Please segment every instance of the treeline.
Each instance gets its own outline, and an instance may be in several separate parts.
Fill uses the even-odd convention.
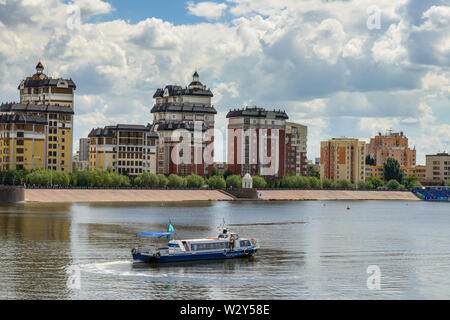
[[[228,188],[242,188],[242,177],[231,173],[228,169],[224,175],[219,175],[215,169],[207,179],[195,174],[184,177],[172,174],[167,177],[164,175],[145,172],[135,178],[115,173],[111,170],[96,169],[76,170],[72,173],[42,169],[32,171],[20,170],[0,171],[0,184],[9,185],[53,186],[70,187],[157,187],[180,188],[184,187],[221,189]],[[377,177],[368,177],[355,185],[347,180],[341,180],[336,183],[327,179],[320,179],[316,176],[299,176],[289,175],[277,180],[270,179],[260,176],[253,176],[253,187],[258,189],[271,188],[327,189],[381,189],[398,190],[417,189],[423,187],[416,177],[411,177],[392,179],[386,182]],[[450,181],[446,181],[444,185],[450,185]]]

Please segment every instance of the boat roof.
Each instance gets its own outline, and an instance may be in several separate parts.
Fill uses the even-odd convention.
[[[139,233],[138,236],[142,237],[159,238],[166,236],[172,235],[174,233],[172,232],[142,232],[144,233]]]

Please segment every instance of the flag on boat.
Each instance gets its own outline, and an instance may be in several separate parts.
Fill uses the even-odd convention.
[[[171,233],[175,232],[174,231],[174,228],[169,220],[168,230],[167,231]],[[170,238],[170,235],[167,237]]]

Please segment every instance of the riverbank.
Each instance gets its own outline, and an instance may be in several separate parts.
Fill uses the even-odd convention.
[[[166,202],[189,201],[228,201],[234,199],[230,196],[225,194],[217,190],[161,190],[129,189],[25,189],[25,202],[56,203],[72,203],[95,202]]]
[[[267,200],[392,200],[415,201],[420,201],[420,199],[411,192],[407,191],[377,191],[355,190],[259,190],[261,198]]]
[[[167,190],[145,189],[26,189],[24,198],[25,202],[50,203],[69,203],[104,202],[169,202],[192,201],[229,201],[236,200],[232,195],[216,190]],[[399,191],[370,191],[348,190],[259,190],[261,200],[395,200],[418,201],[421,200],[411,192]]]

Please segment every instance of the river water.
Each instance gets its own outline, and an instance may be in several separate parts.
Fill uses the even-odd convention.
[[[388,201],[302,201],[298,202],[224,202],[169,204],[160,203],[148,204],[24,204],[0,207],[0,299],[450,299],[450,205],[446,203]],[[132,262],[129,250],[136,244],[136,234],[145,231],[165,231],[170,218],[179,238],[194,238],[217,235],[217,226],[225,219],[231,229],[243,237],[256,237],[262,247],[255,257],[235,260],[175,264],[156,267]]]

